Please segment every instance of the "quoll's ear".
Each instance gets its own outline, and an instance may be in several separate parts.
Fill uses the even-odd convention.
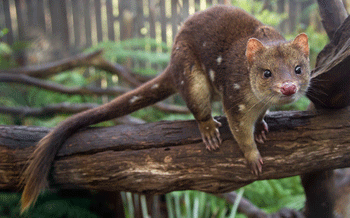
[[[263,44],[258,39],[254,38],[250,38],[247,43],[246,54],[247,59],[250,64],[252,62],[255,55],[257,51],[261,50],[265,48]]]
[[[292,44],[298,46],[305,55],[307,57],[309,57],[309,51],[308,36],[304,33],[302,33],[297,36],[296,37],[293,41]]]

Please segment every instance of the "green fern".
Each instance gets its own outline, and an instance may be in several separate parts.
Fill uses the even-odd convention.
[[[109,41],[105,41],[100,43],[92,48],[86,51],[94,51],[100,49],[104,49],[104,57],[111,61],[115,61],[122,64],[126,62],[130,58],[135,61],[142,61],[149,64],[157,64],[164,67],[168,64],[170,56],[168,52],[169,50],[165,43],[158,43],[155,39],[147,38],[134,38],[123,41],[117,42]]]

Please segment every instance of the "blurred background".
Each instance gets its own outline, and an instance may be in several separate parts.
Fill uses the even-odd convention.
[[[218,3],[232,5],[243,8],[265,24],[275,27],[288,39],[294,38],[298,33],[306,32],[309,37],[311,56],[311,67],[313,67],[317,55],[328,41],[327,35],[323,29],[316,0],[177,0],[32,0],[1,0],[0,5],[0,70],[6,70],[18,67],[37,66],[45,66],[52,62],[78,54],[92,52],[104,49],[103,58],[114,63],[118,63],[131,71],[132,75],[140,81],[145,81],[153,77],[165,68],[169,60],[172,43],[179,27],[189,15]],[[36,115],[23,112],[24,108],[38,109],[65,102],[69,105],[98,104],[106,103],[117,95],[91,93],[86,95],[69,94],[46,90],[42,88],[13,83],[0,83],[0,125],[25,125],[53,127],[75,112],[59,111]],[[121,193],[123,215],[127,217],[147,217],[150,212],[150,204],[163,205],[164,215],[172,217],[247,217],[243,214],[236,214],[236,208],[226,200],[215,196],[195,191],[172,192],[164,196],[148,197],[126,193]],[[101,202],[96,200],[100,193],[93,191],[66,192],[57,190],[46,192],[39,200],[36,206],[25,216],[32,217],[110,217],[108,207],[102,212]],[[305,198],[299,177],[278,180],[262,181],[256,182],[240,190],[240,194],[265,212],[272,213],[286,207],[299,210],[304,206]],[[45,77],[44,80],[70,87],[96,87],[104,89],[111,87],[133,88],[134,86],[117,75],[89,66],[83,66]],[[128,119],[105,122],[98,126],[107,126],[119,123],[132,123],[153,122],[159,120],[193,119],[192,115],[172,112],[150,107],[134,113]],[[19,194],[0,192],[0,217],[19,217]],[[282,107],[274,110],[304,110],[308,104],[308,100],[304,98],[295,104]],[[165,100],[166,104],[184,106],[184,102],[177,96]],[[214,104],[215,115],[223,115],[220,105]],[[343,0],[345,7],[349,12],[350,0]]]

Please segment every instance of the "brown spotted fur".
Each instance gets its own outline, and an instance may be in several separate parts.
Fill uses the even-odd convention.
[[[55,156],[62,143],[71,135],[80,128],[100,122],[125,115],[161,100],[177,92],[181,94],[189,108],[197,120],[204,142],[209,150],[217,148],[222,143],[218,129],[221,124],[214,120],[211,115],[211,100],[221,98],[231,131],[256,175],[261,172],[262,160],[254,139],[254,129],[258,140],[262,141],[267,130],[263,117],[267,109],[272,105],[292,102],[306,91],[309,81],[308,53],[307,38],[305,34],[300,35],[292,42],[286,42],[282,36],[272,28],[266,26],[244,11],[235,7],[225,6],[214,6],[204,11],[194,14],[183,25],[175,39],[169,65],[163,73],[153,80],[132,91],[125,94],[102,106],[73,116],[60,124],[38,143],[37,148],[29,165],[24,175],[25,188],[22,197],[22,208],[25,209],[35,202],[40,191],[45,188],[49,171]],[[283,81],[291,81],[299,87],[296,94],[289,98],[281,97],[279,87]],[[265,69],[270,69],[274,76],[268,79],[262,77]],[[295,75],[294,71],[295,65],[300,65],[303,70],[303,75]]]

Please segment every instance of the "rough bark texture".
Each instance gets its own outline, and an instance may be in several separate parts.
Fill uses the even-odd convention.
[[[51,182],[52,186],[64,188],[81,188],[112,191],[127,191],[151,194],[158,194],[178,190],[194,189],[212,193],[227,192],[246,185],[256,180],[273,179],[297,175],[316,170],[332,169],[350,166],[349,155],[350,132],[349,109],[342,109],[336,113],[324,111],[320,116],[307,112],[275,112],[266,118],[271,130],[265,144],[258,146],[264,160],[263,174],[256,178],[245,164],[245,160],[236,143],[233,141],[225,118],[219,118],[223,125],[220,131],[224,140],[220,150],[213,152],[207,151],[201,140],[197,125],[194,121],[159,122],[139,125],[123,125],[107,128],[89,128],[79,132],[67,140],[60,151],[52,169]],[[47,133],[48,129],[36,127],[2,126],[0,130],[0,189],[18,190],[20,180],[19,176],[34,149],[34,144]]]

